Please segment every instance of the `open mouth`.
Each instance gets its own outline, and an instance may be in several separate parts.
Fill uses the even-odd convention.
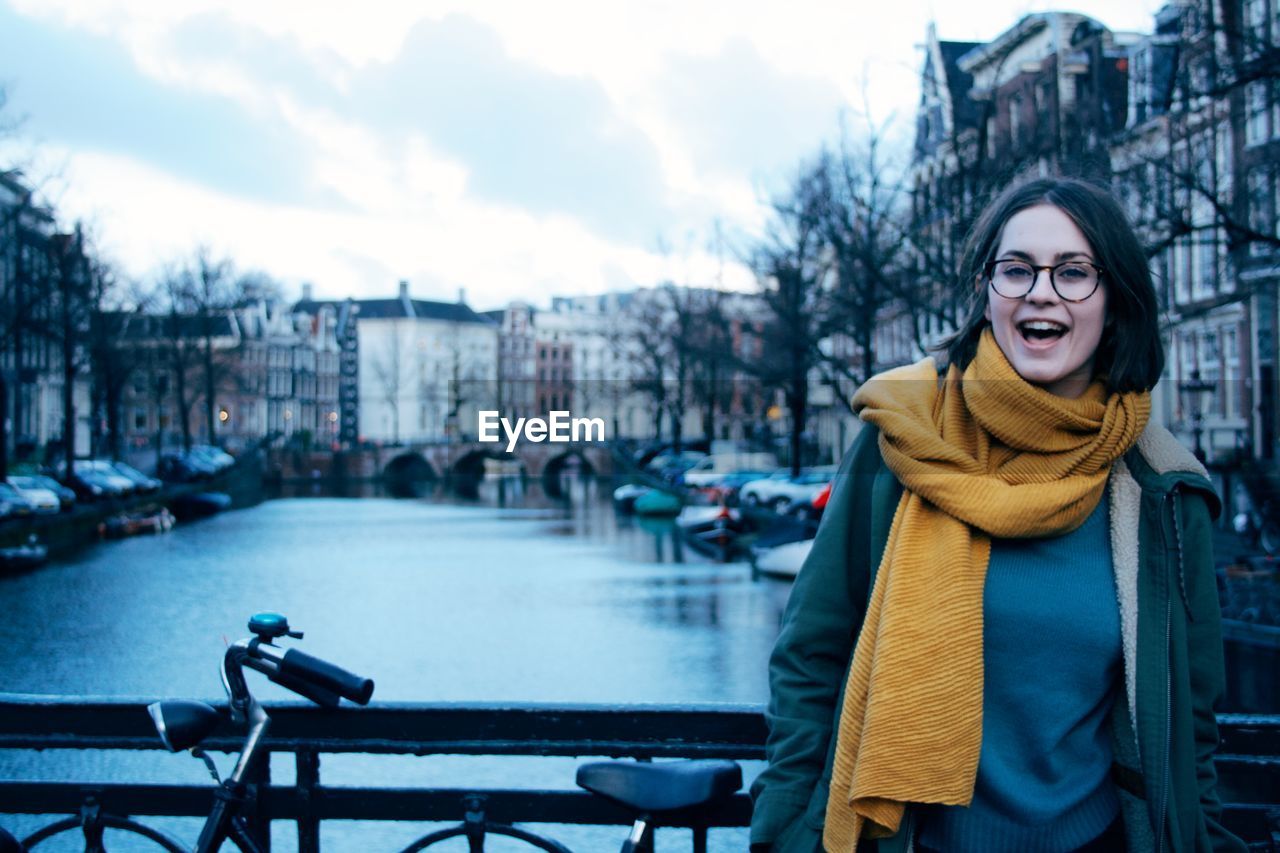
[[[1045,345],[1056,341],[1065,335],[1068,330],[1066,326],[1053,321],[1038,320],[1034,321],[1028,321],[1017,324],[1017,328],[1024,340],[1033,345]]]

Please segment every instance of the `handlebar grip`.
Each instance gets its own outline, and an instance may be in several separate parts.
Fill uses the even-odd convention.
[[[341,698],[337,693],[303,678],[296,677],[282,672],[268,674],[269,680],[306,698],[325,708],[335,708],[339,706]]]
[[[289,649],[284,653],[279,665],[281,674],[306,681],[346,698],[360,705],[365,705],[370,701],[374,688],[373,679],[362,678],[335,665],[295,649]]]

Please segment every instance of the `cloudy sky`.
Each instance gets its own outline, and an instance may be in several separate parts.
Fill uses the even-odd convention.
[[[106,255],[138,279],[201,245],[280,278],[292,295],[308,280],[319,298],[390,296],[401,278],[419,298],[455,299],[461,287],[475,307],[657,283],[661,279],[748,286],[747,273],[733,263],[733,248],[762,226],[765,201],[821,143],[837,138],[842,111],[855,127],[866,106],[877,123],[892,119],[903,142],[917,97],[925,27],[934,20],[942,39],[987,40],[1048,3],[1012,0],[853,2],[544,0],[318,3],[295,0],[246,3],[206,0],[0,0],[0,80],[9,96],[3,119],[22,119],[18,131],[0,143],[0,167],[21,164],[66,221],[86,220]],[[1148,31],[1159,0],[1130,0],[1124,5],[1086,0],[1070,6],[1117,30]]]

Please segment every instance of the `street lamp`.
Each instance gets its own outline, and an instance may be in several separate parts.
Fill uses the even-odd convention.
[[[1201,396],[1206,393],[1210,393],[1216,390],[1217,382],[1201,379],[1198,368],[1191,371],[1190,379],[1179,384],[1179,390],[1189,400],[1194,446],[1194,454],[1199,461],[1205,462],[1206,457],[1202,444],[1203,420],[1201,405]]]

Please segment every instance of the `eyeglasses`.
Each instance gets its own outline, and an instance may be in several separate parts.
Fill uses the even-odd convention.
[[[1091,263],[1075,261],[1049,266],[1038,266],[1021,260],[998,260],[989,262],[984,267],[985,274],[992,288],[1003,297],[1013,299],[1024,299],[1034,288],[1038,272],[1044,270],[1049,271],[1051,286],[1061,299],[1070,302],[1081,302],[1087,300],[1098,288],[1103,269]]]

